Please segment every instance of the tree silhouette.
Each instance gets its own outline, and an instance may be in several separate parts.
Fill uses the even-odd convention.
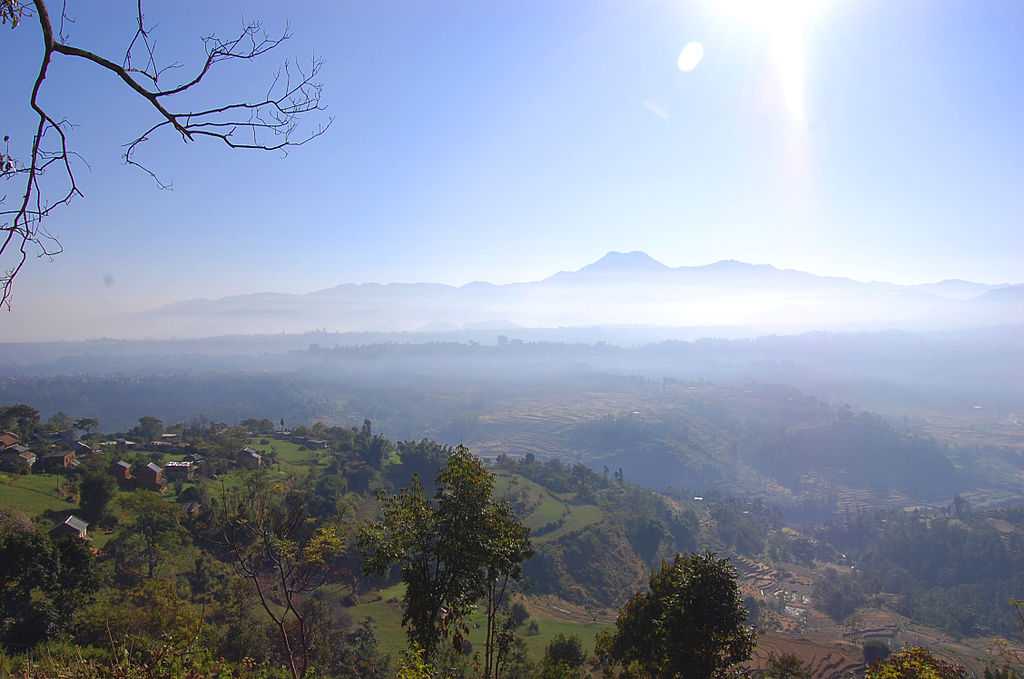
[[[72,149],[69,138],[72,122],[44,105],[41,94],[56,56],[84,61],[116,78],[146,103],[157,119],[126,144],[122,160],[148,174],[161,189],[171,187],[139,158],[140,148],[157,134],[171,130],[187,143],[205,139],[232,148],[283,152],[317,138],[329,128],[331,120],[299,133],[299,122],[307,114],[324,110],[321,100],[322,87],[317,79],[323,62],[314,57],[308,65],[286,61],[258,96],[248,100],[230,101],[197,107],[190,95],[210,89],[201,87],[208,75],[222,62],[254,60],[272,51],[291,37],[287,30],[272,36],[257,22],[248,23],[236,34],[227,38],[211,35],[202,38],[204,56],[194,74],[170,82],[170,74],[181,68],[183,64],[158,60],[151,26],[147,24],[142,0],[136,2],[135,30],[121,59],[115,60],[72,44],[67,31],[73,20],[68,16],[66,2],[52,15],[49,0],[0,0],[0,19],[20,31],[35,23],[42,45],[42,55],[28,101],[37,121],[31,135],[25,135],[21,153],[10,151],[10,131],[6,131],[0,158],[0,180],[14,182],[18,190],[9,209],[0,210],[0,305],[10,306],[14,281],[31,254],[53,257],[63,251],[59,240],[47,231],[44,223],[53,211],[83,196],[76,177],[76,166],[85,161]],[[60,180],[44,180],[53,171]]]

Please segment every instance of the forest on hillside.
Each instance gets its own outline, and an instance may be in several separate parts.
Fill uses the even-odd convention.
[[[959,497],[944,510],[833,513],[831,520],[791,528],[784,509],[759,498],[724,495],[661,494],[634,484],[623,468],[502,455],[485,464],[466,449],[424,439],[395,441],[376,433],[369,420],[355,428],[308,424],[284,431],[280,419],[248,418],[235,425],[205,420],[171,424],[147,415],[128,430],[104,435],[97,420],[60,415],[44,419],[29,405],[0,409],[0,427],[38,453],[40,463],[7,469],[0,477],[3,622],[4,667],[46,672],[86,659],[100,667],[126,648],[137,662],[161,665],[184,654],[207,669],[219,666],[243,676],[254,667],[270,676],[298,665],[335,677],[385,676],[411,664],[449,662],[465,676],[479,676],[481,665],[506,676],[575,676],[572,672],[614,672],[614,662],[647,662],[614,646],[635,597],[656,589],[654,575],[704,566],[677,556],[718,553],[747,626],[771,632],[787,612],[743,584],[751,561],[810,566],[815,575],[812,605],[840,621],[864,607],[880,606],[957,636],[1020,635],[1013,605],[1024,563],[1024,517],[1019,510],[976,510]],[[453,542],[447,556],[437,556],[432,524],[446,536],[445,511],[461,512],[467,540],[484,539],[491,520],[499,543],[481,543],[481,565],[466,566],[467,590],[451,589],[451,603],[415,597],[419,559],[434,558],[454,573],[476,548]],[[74,464],[50,465],[70,433],[77,437]],[[505,573],[502,592],[472,584],[477,572]],[[444,624],[415,612],[432,605],[462,612]],[[580,648],[565,675],[549,675],[567,646]],[[612,420],[597,424],[604,438],[615,443],[619,424]],[[510,550],[488,567],[487,550],[505,540]],[[87,533],[68,537],[69,516],[85,523]],[[447,503],[464,491],[478,508]],[[867,429],[878,433],[879,422],[868,418]]]

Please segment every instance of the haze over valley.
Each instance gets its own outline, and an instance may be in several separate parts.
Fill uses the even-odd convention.
[[[360,2],[221,0],[215,2],[0,0],[5,95],[0,144],[0,679],[1024,679],[1024,137],[1021,133],[1024,4],[807,0],[656,0],[652,2]]]
[[[431,332],[517,328],[629,327],[662,328],[661,337],[684,337],[702,333],[717,336],[742,336],[822,330],[845,331],[890,329],[913,330],[959,329],[1011,324],[1024,321],[1024,285],[949,280],[913,285],[858,281],[730,260],[699,266],[669,267],[641,251],[613,252],[578,270],[560,272],[538,281],[506,284],[474,282],[459,286],[424,283],[345,284],[304,294],[262,292],[215,299],[184,300],[150,309],[106,315],[42,315],[43,310],[24,310],[23,323],[3,328],[8,339],[179,338],[276,332],[301,333],[320,328],[335,332]]]

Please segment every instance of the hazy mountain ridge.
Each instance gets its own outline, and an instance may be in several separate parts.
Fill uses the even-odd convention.
[[[1021,317],[1019,286],[998,286],[955,279],[917,286],[825,276],[763,264],[724,260],[701,266],[670,267],[640,251],[611,253],[575,271],[563,271],[538,281],[498,284],[477,281],[458,286],[435,283],[348,283],[303,294],[264,292],[210,299],[185,300],[142,312],[104,318],[101,332],[89,332],[89,323],[77,324],[69,339],[93,336],[177,338],[223,335],[307,332],[314,329],[344,332],[407,332],[512,327],[553,328],[597,326],[735,327],[758,333],[820,330],[937,329],[974,327],[1017,322]]]

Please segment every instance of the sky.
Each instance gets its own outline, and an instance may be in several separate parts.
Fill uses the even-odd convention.
[[[86,196],[48,221],[66,251],[52,260],[32,259],[17,283],[12,312],[0,317],[0,325],[37,323],[42,315],[144,309],[175,300],[265,291],[304,292],[348,282],[505,282],[531,280],[585,265],[611,250],[642,250],[673,267],[733,259],[861,279],[907,283],[956,278],[1005,283],[1024,280],[1024,166],[1019,121],[1024,102],[1018,74],[1023,55],[1024,4],[1018,2],[833,0],[621,2],[286,2],[221,0],[205,3],[147,2],[159,57],[194,68],[202,54],[199,35],[235,32],[244,20],[260,18],[270,32],[289,24],[293,39],[259,61],[227,65],[212,76],[204,103],[259,96],[283,58],[323,58],[324,119],[334,118],[327,135],[288,154],[230,151],[205,142],[186,145],[170,134],[151,141],[142,156],[174,189],[162,192],[146,175],[121,163],[122,146],[155,120],[144,103],[106,71],[57,55],[42,95],[50,110],[74,123],[71,143],[83,159],[78,180]],[[24,155],[33,127],[27,100],[40,55],[39,28],[28,19],[17,30],[3,29],[5,126],[14,156]],[[133,31],[133,2],[70,2],[70,42],[119,59]]]

